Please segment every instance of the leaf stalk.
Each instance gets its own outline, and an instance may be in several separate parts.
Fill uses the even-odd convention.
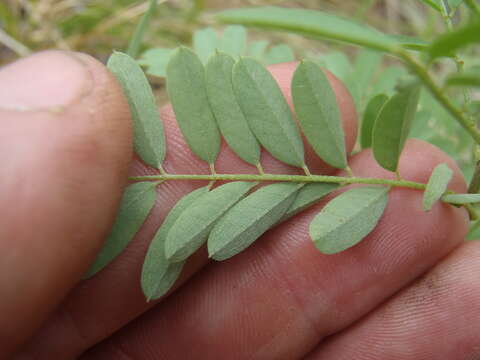
[[[337,183],[346,185],[349,184],[359,184],[382,185],[393,186],[421,190],[425,190],[426,184],[404,180],[397,180],[378,178],[348,177],[317,175],[288,175],[266,174],[261,175],[251,174],[187,174],[163,174],[158,175],[151,175],[130,177],[129,180],[133,182],[152,181],[168,181],[172,180],[189,181],[199,180],[210,181],[240,181],[269,182],[273,181],[307,183]]]

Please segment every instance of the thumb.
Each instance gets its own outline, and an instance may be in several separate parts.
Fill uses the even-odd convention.
[[[50,313],[84,273],[101,245],[113,221],[125,182],[132,153],[130,120],[128,106],[119,86],[102,64],[85,55],[54,51],[48,51],[26,58],[0,70],[0,325],[0,357],[5,358],[27,339]]]

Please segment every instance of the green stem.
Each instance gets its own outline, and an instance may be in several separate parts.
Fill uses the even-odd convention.
[[[479,219],[479,216],[475,208],[472,204],[465,204],[464,206],[467,211],[469,215],[469,217],[471,221],[475,221]]]
[[[448,11],[447,5],[445,1],[441,1],[440,10],[442,16],[449,32],[453,31],[453,25],[451,17],[451,15]]]
[[[451,13],[448,12],[447,4],[443,0],[441,8],[441,13],[442,17],[444,20],[446,27],[449,32],[452,32],[454,29],[452,20]],[[464,68],[464,63],[461,59],[461,58],[456,55],[453,58],[453,59],[456,65],[458,73],[462,73]],[[468,109],[468,105],[470,101],[470,95],[467,88],[465,87],[463,88],[464,104],[464,109]]]
[[[477,161],[475,166],[475,170],[471,181],[469,185],[468,192],[469,193],[478,193],[480,189],[480,161]]]
[[[457,108],[434,81],[424,66],[420,63],[408,52],[403,49],[397,49],[395,52],[396,55],[406,62],[406,63],[410,68],[416,74],[437,100],[460,124],[472,137],[477,144],[480,144],[480,132],[473,121],[465,116],[461,109]]]
[[[376,178],[346,177],[315,175],[305,176],[307,175],[286,175],[266,174],[262,175],[250,174],[207,174],[203,175],[175,174],[166,174],[164,175],[151,175],[130,177],[129,180],[134,182],[147,181],[161,181],[178,180],[191,181],[195,180],[214,181],[252,181],[256,182],[269,181],[294,182],[305,183],[328,183],[351,184],[360,184],[383,185],[425,190],[426,184],[411,181]]]
[[[128,47],[127,52],[132,58],[136,58],[138,56],[142,43],[143,37],[147,30],[150,20],[157,8],[158,3],[156,2],[159,0],[150,0],[150,4],[148,9],[137,26]]]

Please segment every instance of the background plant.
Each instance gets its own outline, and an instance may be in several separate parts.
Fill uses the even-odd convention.
[[[393,2],[364,1],[356,8],[355,21],[305,9],[263,8],[241,9],[221,12],[210,19],[202,8],[206,5],[198,1],[187,11],[186,22],[201,23],[203,18],[214,24],[221,22],[237,24],[223,28],[201,27],[193,32],[193,52],[184,47],[174,51],[171,47],[146,48],[140,44],[149,18],[154,18],[157,2],[142,5],[147,12],[128,47],[129,55],[117,53],[109,59],[109,66],[121,82],[129,99],[135,123],[135,149],[145,163],[159,170],[159,176],[131,178],[135,183],[127,188],[119,215],[106,245],[89,273],[93,275],[120,253],[142,224],[153,205],[156,188],[166,181],[202,179],[211,183],[181,199],[167,217],[154,238],[144,266],[142,285],[148,299],[159,297],[173,284],[187,258],[207,240],[210,256],[218,260],[229,258],[253,243],[265,231],[314,203],[338,187],[353,184],[377,185],[349,190],[328,203],[312,222],[309,232],[318,249],[327,254],[342,251],[356,244],[374,228],[388,202],[388,190],[392,185],[424,190],[424,210],[428,210],[439,200],[467,207],[473,221],[478,219],[475,203],[479,200],[480,171],[478,167],[480,136],[477,126],[479,107],[477,90],[480,80],[477,43],[480,30],[480,7],[476,1],[411,0],[408,6],[428,16],[429,22],[421,24],[410,11],[411,27],[393,28],[387,33],[359,24],[358,20],[375,11],[391,11]],[[381,166],[397,174],[397,180],[356,178],[349,171],[337,105],[331,89],[318,65],[323,65],[344,81],[352,94],[363,120],[358,149],[372,146],[375,157]],[[167,174],[162,167],[165,154],[164,138],[153,96],[139,63],[155,78],[167,77],[167,87],[181,130],[191,149],[197,156],[210,164],[211,173],[191,175]],[[469,194],[454,194],[447,190],[452,171],[442,163],[434,170],[428,184],[413,183],[402,179],[397,167],[403,145],[408,136],[421,138],[439,146],[457,160],[470,183]],[[292,83],[292,94],[301,129],[320,157],[334,167],[346,169],[350,177],[333,177],[311,174],[304,162],[300,131],[292,120],[288,106],[263,65],[307,57],[298,67]],[[258,39],[250,41],[245,28],[239,24],[295,33],[328,42],[327,53],[322,53]],[[242,159],[257,166],[259,173],[250,175],[216,174],[214,165],[221,135]],[[258,155],[261,146],[286,164],[302,168],[305,175],[293,176],[264,174]],[[257,182],[276,181],[255,191]],[[216,188],[217,180],[231,180],[226,184]],[[265,88],[272,100],[266,102],[263,92]],[[159,13],[168,11],[168,3],[161,6]],[[473,231],[479,226],[474,222]]]

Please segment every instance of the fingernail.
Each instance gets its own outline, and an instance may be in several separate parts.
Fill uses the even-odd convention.
[[[45,109],[60,109],[66,106],[89,93],[93,85],[93,78],[88,68],[80,58],[70,53],[59,51],[46,51],[20,60],[12,64],[0,69],[0,108],[9,110],[26,111]]]

